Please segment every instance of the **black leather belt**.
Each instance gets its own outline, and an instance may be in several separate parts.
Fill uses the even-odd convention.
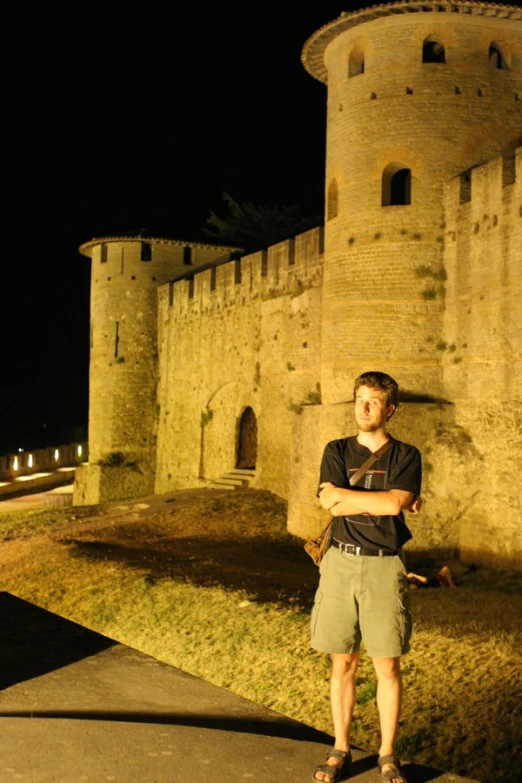
[[[332,539],[331,545],[339,550],[344,554],[358,556],[379,556],[377,557],[395,556],[399,554],[399,550],[392,551],[380,549],[368,549],[358,546],[341,542],[335,539]]]

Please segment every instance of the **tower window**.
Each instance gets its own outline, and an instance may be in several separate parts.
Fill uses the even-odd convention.
[[[146,262],[151,261],[152,255],[152,248],[151,243],[145,242],[141,242],[141,249],[140,260]]]
[[[192,265],[193,261],[192,260],[192,247],[190,246],[185,246],[183,249],[183,264],[186,265]]]
[[[430,36],[423,42],[422,63],[446,63],[445,49],[442,43],[432,36]]]
[[[382,185],[382,206],[407,205],[411,205],[411,170],[400,164],[395,163],[391,163],[383,170]]]
[[[115,323],[115,332],[114,353],[114,358],[118,358],[119,354],[119,343],[120,339],[119,334],[119,323],[117,320]]]
[[[502,183],[503,187],[515,183],[516,179],[516,158],[514,153],[502,155]]]
[[[460,204],[467,203],[471,201],[471,186],[472,188],[471,169],[462,173],[459,178],[459,198]]]
[[[268,273],[268,256],[267,249],[265,248],[261,250],[261,275],[262,277],[266,277]]]
[[[489,48],[488,60],[490,69],[494,69],[503,70],[509,67],[504,54],[502,48],[498,43],[492,42]]]
[[[364,53],[361,49],[357,48],[350,53],[348,65],[348,74],[349,78],[358,75],[363,74],[365,71]]]
[[[337,217],[338,213],[338,187],[335,179],[330,182],[328,187],[327,202],[327,220]]]
[[[288,265],[290,266],[295,265],[295,241],[292,237],[292,239],[289,239],[289,248]]]
[[[102,263],[106,263],[108,259],[108,252],[107,244],[103,242],[100,246],[100,262]]]

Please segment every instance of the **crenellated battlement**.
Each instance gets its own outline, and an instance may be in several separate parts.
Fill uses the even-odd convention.
[[[489,228],[494,228],[507,218],[506,210],[516,213],[520,217],[519,211],[522,207],[522,147],[518,147],[510,154],[496,158],[484,164],[462,173],[447,183],[445,187],[444,202],[446,217],[446,236],[450,242],[455,240],[457,231],[466,231],[473,234],[479,234],[482,224],[486,223]]]
[[[190,273],[161,287],[159,291],[160,301],[166,299],[169,307],[180,313],[193,308],[209,308],[260,298],[270,298],[287,294],[297,294],[314,283],[320,284],[323,261],[323,227],[321,226],[254,253],[225,262],[212,265],[201,271]]]

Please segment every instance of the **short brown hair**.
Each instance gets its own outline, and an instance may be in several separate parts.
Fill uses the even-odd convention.
[[[399,390],[398,383],[388,374],[378,371],[369,371],[360,375],[356,380],[354,386],[354,399],[355,399],[357,391],[361,386],[378,389],[386,393],[386,400],[387,406],[392,405],[397,408],[399,401]]]

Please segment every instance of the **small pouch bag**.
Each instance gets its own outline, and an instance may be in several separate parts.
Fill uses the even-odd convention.
[[[332,518],[320,535],[315,539],[308,541],[304,544],[304,548],[307,553],[312,559],[315,565],[319,566],[330,545],[332,532],[333,518]]]

